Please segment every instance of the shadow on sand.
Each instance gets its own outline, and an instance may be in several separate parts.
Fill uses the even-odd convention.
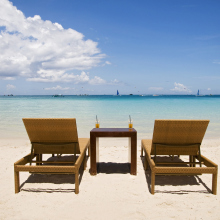
[[[70,193],[75,192],[75,185],[74,187],[75,181],[75,174],[44,174],[32,173],[28,178],[26,181],[21,184],[20,189],[21,191],[36,192],[45,192],[50,193],[57,192]],[[45,188],[47,189],[41,188],[22,188],[24,187],[26,183],[43,183],[62,184],[73,184],[73,188],[69,189],[53,188]],[[74,156],[71,155],[71,156],[52,157],[48,158],[47,162],[48,161],[73,161]],[[79,170],[79,185],[80,185],[84,172],[83,166],[83,162]],[[60,164],[58,165],[66,166],[66,164]],[[52,165],[50,164],[44,164],[41,166],[48,165]],[[77,156],[76,159],[78,158]]]
[[[208,193],[206,194],[212,193],[211,189],[207,187],[207,185],[203,182],[199,176],[199,175],[173,175],[156,175],[155,180],[155,193],[161,193],[180,194],[186,194],[194,192],[199,193]],[[203,185],[205,189],[203,190],[180,190],[176,191],[175,192],[175,187],[173,188],[174,190],[170,191],[171,190],[165,191],[157,190],[156,186],[167,186],[165,185],[178,186],[191,185],[191,186],[195,185],[199,185],[201,184]],[[146,181],[148,185],[148,189],[150,193],[151,191],[151,171],[149,165],[148,168],[145,172]],[[159,162],[164,162],[170,159],[169,157],[161,157],[156,160]],[[176,162],[182,162],[184,161],[177,157],[175,157],[174,160]],[[142,162],[142,163],[144,167],[144,157],[141,158]]]
[[[104,163],[106,162],[100,162],[99,164],[98,162],[97,171],[98,173],[102,173],[111,174],[115,173],[124,174],[130,173],[130,164],[128,163],[116,163],[110,162]]]

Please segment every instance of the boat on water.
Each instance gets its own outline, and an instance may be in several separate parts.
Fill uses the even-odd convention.
[[[200,95],[199,89],[196,96],[203,96],[205,95]]]
[[[61,94],[56,94],[51,97],[65,97]]]
[[[116,95],[112,95],[115,96],[121,96],[119,93],[118,89]]]

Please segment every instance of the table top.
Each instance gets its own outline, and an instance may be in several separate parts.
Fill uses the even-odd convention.
[[[94,128],[89,132],[91,133],[95,132],[95,133],[99,132],[97,133],[136,133],[137,131],[133,128]]]

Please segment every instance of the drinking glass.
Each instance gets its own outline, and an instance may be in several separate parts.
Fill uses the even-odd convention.
[[[95,123],[95,127],[98,128],[100,127],[100,121],[98,119]]]
[[[133,128],[133,120],[128,120],[128,126],[130,129]]]

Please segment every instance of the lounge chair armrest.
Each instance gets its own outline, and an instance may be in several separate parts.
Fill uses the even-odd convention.
[[[155,163],[153,159],[151,159],[151,154],[149,153],[151,152],[145,151],[148,162],[152,170],[155,166]]]
[[[79,168],[80,167],[83,160],[86,154],[87,147],[85,147],[83,151],[79,156],[75,164],[75,166]]]
[[[24,165],[29,162],[30,162],[30,160],[34,158],[36,155],[33,154],[32,158],[31,159],[31,154],[29,154],[25,156],[19,160],[14,163],[14,165]]]
[[[207,158],[205,156],[201,155],[201,158],[204,163],[207,167],[217,167],[219,166]]]

